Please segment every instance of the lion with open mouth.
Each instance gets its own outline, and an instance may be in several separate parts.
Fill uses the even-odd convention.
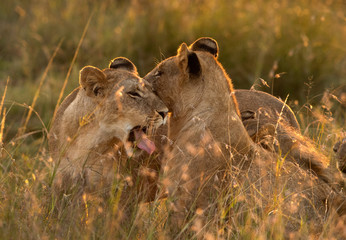
[[[115,58],[107,69],[101,70],[95,67],[87,66],[80,71],[80,86],[71,93],[62,103],[58,110],[49,134],[49,147],[51,155],[56,165],[56,170],[53,187],[57,193],[65,193],[75,189],[90,192],[100,191],[106,194],[110,190],[112,183],[122,181],[124,187],[131,186],[136,180],[141,162],[133,160],[144,150],[150,156],[155,150],[155,144],[149,138],[147,134],[152,133],[159,126],[164,123],[168,110],[161,100],[154,94],[149,84],[138,76],[137,70],[133,63],[125,58]]]

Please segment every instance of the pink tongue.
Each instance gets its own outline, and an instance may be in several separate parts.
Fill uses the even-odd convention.
[[[136,129],[135,131],[134,129],[135,138],[137,142],[137,147],[147,152],[147,153],[152,154],[155,150],[156,148],[154,142],[148,139],[147,135],[140,129]]]

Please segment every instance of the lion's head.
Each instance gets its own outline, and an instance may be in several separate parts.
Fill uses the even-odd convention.
[[[201,38],[188,46],[183,42],[177,50],[177,55],[166,59],[161,62],[150,72],[143,78],[152,84],[154,90],[172,113],[172,118],[170,122],[170,134],[169,138],[174,141],[179,134],[189,136],[185,138],[198,138],[195,130],[189,130],[188,125],[195,126],[200,126],[200,130],[207,129],[213,134],[213,138],[221,143],[231,145],[237,148],[237,152],[244,154],[249,152],[251,141],[240,119],[240,115],[231,80],[217,59],[219,50],[217,42],[211,38]],[[231,135],[225,136],[225,129],[237,129],[234,131],[228,131]],[[190,131],[189,135],[181,131]],[[200,122],[198,125],[196,121]]]
[[[167,109],[160,99],[152,92],[150,84],[138,76],[136,68],[128,59],[122,58],[116,58],[110,63],[109,68],[103,70],[90,66],[84,67],[80,72],[80,84],[85,93],[85,97],[90,99],[95,106],[92,113],[98,123],[101,130],[109,134],[115,133],[118,138],[124,142],[128,140],[141,139],[137,144],[137,146],[150,153],[153,151],[152,143],[148,141],[142,130],[147,130],[151,127],[156,127],[162,124],[167,113]]]
[[[145,76],[145,79],[152,83],[154,89],[163,101],[174,114],[174,110],[179,111],[182,106],[186,107],[197,104],[201,102],[201,97],[205,92],[209,92],[212,98],[217,97],[225,99],[229,96],[229,90],[233,91],[231,82],[225,79],[225,73],[222,67],[217,61],[218,51],[218,44],[214,39],[208,38],[200,38],[188,47],[184,42],[178,49],[177,55],[169,58],[161,62],[158,66]],[[226,91],[228,96],[224,95]],[[234,107],[235,111],[238,108]],[[208,80],[213,79],[213,81]]]
[[[75,90],[63,101],[58,110],[49,135],[49,146],[52,158],[57,165],[57,175],[54,181],[55,189],[66,191],[72,186],[78,185],[78,181],[82,180],[89,190],[101,185],[109,187],[114,177],[114,163],[119,170],[123,161],[127,162],[127,155],[132,154],[135,146],[151,154],[155,150],[155,146],[146,134],[162,124],[167,114],[168,110],[161,100],[154,94],[149,83],[139,77],[135,66],[127,58],[117,58],[110,62],[109,68],[103,70],[90,66],[84,67],[80,72],[80,87]],[[135,165],[129,168],[138,167],[136,161],[127,163]]]

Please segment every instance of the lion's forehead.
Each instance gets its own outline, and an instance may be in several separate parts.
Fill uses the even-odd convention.
[[[138,77],[130,75],[126,76],[123,76],[125,77],[114,79],[116,78],[111,78],[107,79],[109,86],[114,91],[125,91],[135,89],[139,89],[137,88],[143,89],[145,85],[142,79]]]
[[[130,77],[129,78],[123,79],[117,82],[117,85],[126,89],[138,88],[142,88],[141,89],[145,86],[143,82],[140,78],[136,78]]]
[[[158,68],[159,70],[164,69],[168,67],[169,67],[169,68],[173,66],[177,67],[176,58],[176,56],[169,58],[165,60],[158,65]]]

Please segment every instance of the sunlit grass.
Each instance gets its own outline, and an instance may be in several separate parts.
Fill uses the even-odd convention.
[[[51,191],[54,166],[47,150],[47,131],[58,102],[78,84],[78,70],[87,64],[105,68],[111,59],[118,56],[128,57],[135,63],[142,75],[149,71],[157,61],[175,54],[178,46],[182,41],[190,43],[201,36],[212,36],[220,43],[220,60],[232,78],[236,88],[248,88],[259,78],[265,79],[272,88],[261,88],[284,98],[290,93],[288,101],[297,114],[304,135],[313,139],[316,148],[323,152],[333,161],[332,145],[343,136],[346,116],[345,102],[341,97],[345,92],[345,50],[344,6],[342,1],[321,1],[312,5],[310,1],[228,1],[224,0],[210,1],[152,1],[145,4],[140,1],[103,1],[99,3],[75,0],[71,1],[6,1],[1,3],[0,14],[1,23],[0,92],[0,239],[42,239],[46,238],[69,239],[167,239],[171,238],[165,224],[168,219],[170,199],[164,200],[157,199],[151,203],[128,204],[130,214],[123,225],[124,211],[119,205],[119,196],[115,194],[105,200],[94,194],[85,194],[75,202],[73,193],[63,197],[63,201],[59,203]],[[244,200],[260,205],[257,198],[246,199],[242,193],[242,186],[233,185],[232,192],[222,192],[210,212],[207,225],[201,225],[198,214],[190,219],[185,228],[192,239],[202,230],[206,239],[275,239],[282,238],[284,229],[279,207],[275,219],[269,217],[268,212],[258,215],[257,209],[243,209]],[[344,223],[327,220],[323,232],[323,237],[328,239],[333,229],[344,229]],[[306,237],[309,233],[308,223],[301,221],[301,231],[293,234],[291,238]],[[273,210],[282,200],[277,196],[272,196]],[[113,191],[119,194],[122,182],[114,182]],[[237,216],[233,222],[226,219],[228,215]]]
[[[51,191],[51,181],[54,170],[52,160],[47,153],[45,133],[42,131],[43,136],[28,140],[30,132],[16,137],[11,141],[5,143],[1,158],[0,185],[0,223],[1,235],[10,238],[42,238],[47,237],[62,238],[94,238],[111,239],[115,237],[122,239],[169,239],[170,235],[164,223],[169,219],[166,204],[170,205],[170,200],[156,200],[151,203],[136,205],[128,204],[126,213],[119,204],[119,196],[122,182],[113,182],[114,194],[108,199],[103,199],[96,194],[84,194],[80,199],[75,199],[73,191],[70,195],[63,196],[63,202],[58,203]],[[268,210],[260,214],[258,212],[263,203],[254,194],[252,199],[241,193],[249,187],[235,184],[230,187],[228,191],[221,194],[209,211],[207,225],[201,225],[198,214],[189,219],[181,233],[182,237],[192,238],[202,231],[205,237],[209,239],[215,239],[219,238],[230,239],[267,237],[275,239],[282,238],[284,227],[279,207],[282,199],[275,195],[271,196],[272,202]],[[311,129],[313,133],[317,131],[320,138],[316,146],[331,145],[341,133],[329,123],[325,123],[323,129],[321,124]],[[300,232],[293,233],[292,237],[307,237],[309,233],[309,224],[303,220]],[[329,221],[326,221],[325,233],[327,238],[330,231]],[[333,139],[329,139],[322,134],[324,130],[333,135]],[[270,209],[275,210],[275,218],[270,217]],[[126,225],[122,221],[128,211],[132,213],[126,217]],[[253,209],[244,208],[244,203],[253,206]],[[229,222],[228,215],[234,216],[234,220]],[[281,164],[280,160],[277,164],[279,172]],[[130,198],[127,203],[131,203],[134,199]],[[2,116],[3,123],[6,117]],[[344,225],[337,223],[339,227]],[[327,151],[331,157],[331,152]]]

